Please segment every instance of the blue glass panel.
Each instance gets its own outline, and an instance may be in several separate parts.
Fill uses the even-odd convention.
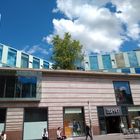
[[[132,96],[131,93],[129,85],[129,82],[125,81],[115,81],[114,83],[113,81],[114,87],[116,98],[116,100],[118,105],[127,104],[133,104]]]
[[[39,59],[33,58],[33,68],[35,68],[39,69],[40,67]]]
[[[111,55],[102,55],[102,58],[104,69],[111,69],[112,67],[110,56]]]
[[[3,50],[1,46],[0,49],[0,63],[2,59],[2,50]]]
[[[49,63],[45,61],[43,61],[43,67],[44,69],[48,69],[49,67]]]
[[[134,52],[128,52],[128,56],[130,65],[130,67],[137,67],[138,65],[137,56],[136,58],[136,53]]]
[[[24,68],[28,68],[29,60],[29,56],[25,54],[22,54],[21,59],[21,67]]]
[[[22,77],[18,77],[18,83],[17,88],[18,94],[23,94],[20,96],[26,98],[31,97],[36,97],[36,88],[37,78],[35,77],[26,77],[20,76]]]
[[[90,65],[90,69],[93,70],[98,70],[99,69],[97,56],[91,56],[89,57]]]
[[[130,73],[130,69],[129,68],[125,68],[121,70],[123,74],[124,73]]]
[[[136,73],[140,74],[140,68],[135,68],[135,73]]]
[[[16,59],[17,51],[12,49],[9,49],[8,52],[7,64],[10,66],[14,66],[15,68],[16,64]]]

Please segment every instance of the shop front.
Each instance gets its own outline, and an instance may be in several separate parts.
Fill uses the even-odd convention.
[[[5,125],[6,117],[6,109],[4,108],[0,108],[0,133],[5,129]]]
[[[140,131],[140,106],[134,106],[132,107],[128,107],[129,120],[129,124],[131,128],[139,128]]]
[[[85,134],[85,128],[84,130],[85,126],[84,114],[84,110],[83,107],[65,107],[64,110],[64,130],[65,134],[67,137],[80,136],[84,136]]]
[[[99,120],[100,132],[101,134],[116,133],[120,133],[121,131],[120,126],[122,122],[127,129],[128,125],[128,112],[126,107],[124,106],[120,107],[122,106],[99,106],[101,107],[97,107]]]
[[[48,129],[48,112],[47,108],[25,108],[24,113],[24,127],[23,140],[37,140],[41,139],[43,130],[44,128]]]

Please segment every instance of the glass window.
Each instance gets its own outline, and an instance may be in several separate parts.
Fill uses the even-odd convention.
[[[25,54],[22,54],[21,59],[21,68],[28,68],[29,64],[29,56]]]
[[[99,69],[97,56],[91,56],[89,57],[90,65],[91,70],[98,70]]]
[[[125,81],[114,81],[113,84],[114,84],[114,88],[116,97],[116,100],[118,105],[127,104],[133,104],[132,96],[131,93],[129,85],[129,82]]]
[[[124,56],[123,58],[123,53],[119,53],[121,54],[115,54],[115,56],[118,69],[119,68],[125,67]]]
[[[43,61],[43,67],[44,69],[48,69],[49,67],[49,63],[45,61]]]
[[[40,140],[41,138],[42,133],[44,128],[48,129],[48,112],[46,108],[27,108],[29,109],[25,109],[24,116],[24,131],[23,136],[24,138],[22,139],[27,140]]]
[[[0,108],[0,132],[2,132],[3,131],[5,127],[6,115],[6,109],[4,108]]]
[[[37,90],[37,78],[33,76],[32,77],[30,76],[26,77],[28,76],[0,76],[0,97],[3,98],[36,98]]]
[[[16,97],[20,97],[20,96],[24,98],[27,98],[36,97],[36,88],[37,78],[35,77],[25,77],[22,76],[18,77],[18,80],[16,89],[17,93],[16,91]]]
[[[68,108],[64,108],[64,128],[65,134],[67,137],[76,136],[83,136],[85,133],[85,128],[84,130],[85,126],[84,117],[83,108],[79,107],[66,107]]]
[[[3,49],[0,45],[0,63],[2,59],[2,53]]]
[[[38,69],[40,68],[40,63],[39,59],[35,58],[33,58],[33,68]]]
[[[111,69],[112,67],[110,56],[111,55],[102,55],[102,58],[104,69]]]
[[[5,97],[8,98],[13,98],[14,97],[15,89],[15,77],[13,76],[7,76],[6,79],[6,90]]]
[[[128,110],[129,114],[128,112],[129,116],[130,122],[129,120],[130,124],[130,127],[135,128],[139,128],[140,130],[140,107],[138,106],[134,106],[136,107],[128,107]]]
[[[140,68],[135,68],[135,73],[136,73],[140,74]]]
[[[12,49],[9,49],[8,51],[7,64],[10,66],[14,66],[15,68],[16,64],[16,61],[17,51]]]
[[[122,69],[121,68],[122,73],[130,73],[130,69],[126,68]]]
[[[5,83],[5,77],[4,76],[0,76],[0,97],[4,98],[2,97],[4,97],[4,93]]]
[[[133,52],[128,52],[128,56],[130,65],[130,67],[137,67],[138,65],[137,56],[136,58],[136,54],[133,50]]]

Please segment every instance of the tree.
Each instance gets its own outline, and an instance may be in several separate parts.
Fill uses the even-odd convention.
[[[67,69],[72,70],[77,69],[76,63],[81,63],[81,61],[82,61],[84,57],[82,56],[84,56],[82,52],[82,45],[80,45],[80,42],[76,40],[72,40],[71,35],[69,33],[65,33],[63,39],[59,37],[59,35],[54,36],[52,40],[53,48],[52,60],[54,61],[54,69]]]

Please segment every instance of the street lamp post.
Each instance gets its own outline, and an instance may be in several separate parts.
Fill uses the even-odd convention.
[[[92,139],[93,140],[93,129],[92,124],[91,111],[90,102],[88,100],[88,104],[89,116],[89,120],[91,133]]]

